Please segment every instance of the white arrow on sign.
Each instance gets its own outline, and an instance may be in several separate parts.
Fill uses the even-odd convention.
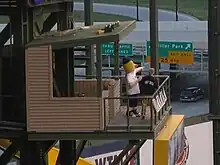
[[[187,45],[185,49],[185,50],[190,49],[191,49],[191,44],[187,44]]]

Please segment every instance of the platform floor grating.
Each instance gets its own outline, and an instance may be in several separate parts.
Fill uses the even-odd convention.
[[[126,114],[127,108],[126,106],[122,106],[120,112],[112,119],[110,121],[108,125],[108,127],[126,127],[128,126],[127,121],[128,120]],[[129,117],[129,125],[132,126],[141,126],[139,127],[143,126],[143,128],[148,129],[149,126],[149,130],[151,125],[150,111],[149,108],[146,112],[146,118],[144,119],[141,117]],[[139,105],[138,110],[141,114],[141,111],[142,107],[140,106]]]

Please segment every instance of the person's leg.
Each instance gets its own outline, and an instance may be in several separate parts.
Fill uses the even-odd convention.
[[[138,102],[137,98],[133,98],[138,96],[136,95],[131,95],[128,97],[133,97],[129,99],[129,112],[126,112],[129,114],[126,114],[132,117],[138,117],[137,108],[137,103],[138,105],[137,101]]]
[[[150,99],[144,99],[142,103],[143,109],[142,115],[142,119],[150,119]]]
[[[131,111],[129,111],[133,114],[135,114],[135,117],[140,117],[141,115],[138,111],[138,98],[136,97],[138,97],[137,93],[136,95],[132,95],[132,97],[134,97],[131,101],[130,108],[131,106]]]
[[[136,116],[133,111],[133,109],[135,102],[133,98],[129,98],[129,112],[128,110],[127,115],[131,116],[132,117],[136,117]],[[135,97],[132,95],[128,96],[131,97]]]
[[[146,108],[148,104],[148,99],[143,99],[142,102],[142,113],[141,113],[143,120],[145,118],[146,112]]]
[[[138,103],[139,99],[138,98],[137,99],[138,95],[133,96],[137,98],[134,99],[133,107],[133,111],[132,109],[133,113],[137,116],[135,117],[140,117],[141,115],[138,111]]]

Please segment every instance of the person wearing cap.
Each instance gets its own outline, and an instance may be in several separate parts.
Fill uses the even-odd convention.
[[[129,108],[130,106],[128,113],[127,111],[127,115],[128,115],[132,117],[139,117],[141,116],[137,109],[138,107],[138,99],[137,97],[140,93],[139,82],[141,81],[142,77],[142,76],[137,77],[137,75],[135,75],[143,69],[143,67],[137,67],[135,63],[129,58],[125,57],[124,59],[123,57],[123,67],[126,73],[127,87],[127,93],[128,97],[132,97],[130,98],[129,99]]]
[[[154,93],[158,88],[158,80],[153,76],[155,72],[155,69],[154,68],[150,68],[148,72],[148,75],[144,76],[140,82],[139,81],[141,95],[144,96],[152,96]],[[149,99],[148,101],[148,99],[144,99],[142,102],[144,112],[142,112],[143,115],[146,119],[148,115],[149,117],[149,115],[146,114],[149,113],[150,109],[148,110],[147,110],[149,102],[148,104]]]
[[[139,85],[140,83],[141,94],[144,95],[153,95],[153,94],[158,88],[158,83],[157,79],[153,76],[155,72],[155,69],[154,68],[150,68],[148,72],[148,75],[144,76],[140,82]]]

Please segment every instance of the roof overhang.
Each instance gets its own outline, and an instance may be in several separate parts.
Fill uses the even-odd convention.
[[[126,21],[124,22],[120,22],[120,26],[115,28],[113,32],[110,32],[101,34],[97,34],[97,31],[104,28],[106,24],[102,24],[85,27],[78,28],[70,30],[64,31],[58,32],[60,31],[52,31],[44,34],[35,39],[26,45],[28,47],[33,47],[46,45],[50,45],[55,49],[67,48],[75,46],[85,45],[100,44],[121,40],[125,37],[136,28],[136,21]]]

